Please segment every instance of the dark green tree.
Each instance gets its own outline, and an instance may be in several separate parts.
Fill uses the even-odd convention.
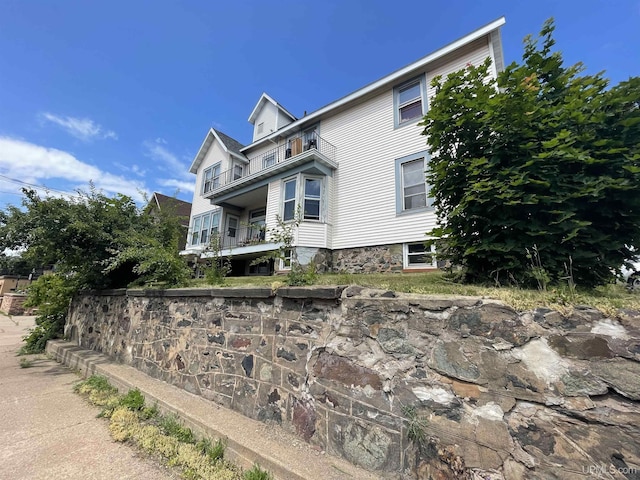
[[[582,75],[582,65],[564,67],[561,53],[552,50],[554,25],[550,19],[544,25],[538,39],[526,38],[522,64],[512,63],[494,81],[489,78],[490,60],[435,80],[436,94],[422,123],[432,155],[427,173],[440,226],[429,234],[439,238],[441,256],[463,267],[467,281],[532,284],[541,273],[556,283],[571,274],[576,284],[590,287],[610,281],[613,273],[633,257],[632,245],[640,246],[640,78],[636,77],[607,90],[608,82],[602,75]],[[527,255],[535,250],[536,259]]]
[[[54,265],[53,277],[46,275],[36,281],[30,290],[30,305],[39,307],[38,327],[28,337],[27,350],[40,350],[48,338],[53,338],[62,332],[69,300],[78,289],[97,289],[125,287],[134,284],[161,284],[165,286],[179,285],[189,278],[190,270],[185,262],[178,254],[178,241],[183,232],[178,217],[167,212],[152,215],[138,208],[131,198],[121,195],[109,197],[92,189],[87,193],[79,191],[76,197],[63,198],[49,197],[41,198],[34,190],[25,190],[22,208],[10,206],[0,214],[0,250],[20,251],[23,260],[29,264]],[[55,303],[50,302],[47,298],[57,298]]]

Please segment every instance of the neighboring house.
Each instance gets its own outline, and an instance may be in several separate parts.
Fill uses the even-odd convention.
[[[163,211],[166,213],[172,214],[178,217],[181,225],[184,230],[184,235],[180,241],[178,247],[181,250],[185,250],[187,243],[187,235],[191,213],[191,203],[155,192],[154,193],[147,206],[147,212],[153,215],[157,215],[157,212]]]
[[[429,154],[420,123],[436,90],[430,84],[434,77],[458,70],[469,64],[478,65],[490,56],[493,76],[504,67],[500,31],[505,19],[500,18],[431,54],[299,119],[266,94],[262,95],[248,120],[253,126],[253,142],[245,146],[212,127],[189,169],[197,176],[187,244],[184,254],[201,255],[212,237],[219,238],[222,255],[231,258],[234,274],[262,274],[290,268],[289,258],[279,261],[274,265],[251,265],[252,260],[277,248],[269,231],[278,225],[277,218],[291,222],[299,211],[301,221],[295,233],[294,245],[300,264],[314,261],[319,270],[353,272],[419,270],[437,267],[434,255],[425,248],[426,233],[437,224],[424,174]]]

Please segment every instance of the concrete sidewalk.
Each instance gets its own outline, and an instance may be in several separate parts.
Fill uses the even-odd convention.
[[[23,343],[22,338],[34,324],[34,317],[8,317],[0,314],[0,476],[3,480],[68,479],[176,479],[180,477],[176,471],[169,470],[153,459],[138,453],[135,448],[111,440],[105,420],[95,418],[99,411],[73,392],[73,384],[79,380],[78,375],[43,355],[20,357],[15,355]],[[21,358],[33,359],[32,366],[28,368],[20,368]]]
[[[68,342],[51,340],[47,345],[47,353],[86,376],[96,373],[107,377],[112,385],[125,392],[131,388],[139,388],[149,405],[156,403],[163,413],[172,412],[178,414],[182,421],[198,435],[226,439],[227,445],[224,456],[244,468],[249,468],[256,462],[263,468],[271,472],[278,480],[380,480],[383,476],[360,469],[340,458],[327,455],[276,425],[269,425],[259,422],[161,381],[150,377],[131,367],[115,363],[99,353],[82,349]]]

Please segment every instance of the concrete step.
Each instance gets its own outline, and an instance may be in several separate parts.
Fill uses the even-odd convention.
[[[382,476],[359,468],[344,460],[327,454],[310,445],[277,425],[261,423],[209,401],[149,376],[129,366],[119,364],[99,353],[81,348],[71,343],[57,340],[47,342],[46,352],[58,361],[77,371],[84,377],[96,374],[106,376],[112,385],[124,393],[133,388],[138,388],[144,396],[148,405],[156,403],[163,413],[175,413],[196,435],[227,439],[226,458],[245,468],[250,468],[255,462],[273,474],[278,480],[348,480],[358,479],[367,480],[378,480]]]

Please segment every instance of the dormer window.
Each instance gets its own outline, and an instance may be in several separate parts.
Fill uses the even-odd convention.
[[[264,122],[262,122],[257,125],[257,133],[259,134],[263,133],[264,127]]]

